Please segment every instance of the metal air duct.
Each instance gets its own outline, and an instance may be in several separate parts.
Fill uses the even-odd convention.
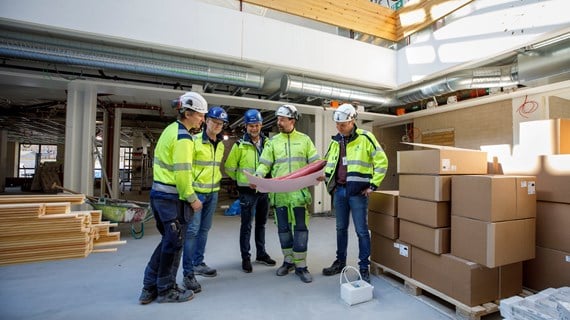
[[[290,93],[322,98],[340,100],[348,102],[356,101],[360,103],[381,106],[391,101],[386,93],[379,90],[367,89],[321,80],[285,74],[281,80],[281,91],[284,93]]]
[[[492,67],[484,67],[452,73],[445,77],[436,79],[398,91],[395,98],[404,103],[410,103],[429,98],[461,90],[484,88],[516,86],[518,84],[517,77],[517,69],[516,65],[508,65],[510,66]]]
[[[0,56],[23,59],[102,69],[108,69],[128,72],[132,73],[202,81],[259,89],[263,86],[264,79],[260,71],[254,69],[187,58],[145,51],[114,47],[64,39],[57,39],[34,35],[21,34],[4,30],[0,38]]]

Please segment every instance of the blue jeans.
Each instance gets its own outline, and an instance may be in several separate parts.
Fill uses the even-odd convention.
[[[183,272],[184,276],[194,273],[194,267],[204,262],[205,249],[209,231],[212,225],[213,218],[218,202],[218,191],[206,194],[198,193],[198,197],[202,202],[202,210],[195,213],[192,221],[188,224],[184,246],[183,255]]]
[[[337,186],[335,190],[333,202],[335,207],[336,221],[337,249],[336,255],[338,260],[342,261],[346,261],[347,253],[349,216],[352,211],[352,219],[355,226],[355,230],[358,238],[359,254],[359,267],[362,269],[368,269],[370,262],[369,260],[371,244],[367,221],[368,197],[363,195],[347,196],[346,189],[344,186]]]
[[[265,248],[265,227],[268,217],[269,204],[268,195],[264,193],[240,193],[239,197],[241,209],[240,242],[240,250],[242,259],[250,258],[250,242],[253,216],[255,219],[255,225],[254,234],[256,250],[256,257],[261,258],[267,256]]]

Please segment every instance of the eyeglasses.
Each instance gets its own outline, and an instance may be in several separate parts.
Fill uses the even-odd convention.
[[[210,119],[209,119],[211,124],[218,126],[223,126],[224,124],[224,122],[222,121],[218,121]]]

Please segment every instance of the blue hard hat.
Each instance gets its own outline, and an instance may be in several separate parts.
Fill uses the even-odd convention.
[[[217,106],[209,109],[207,114],[206,117],[216,119],[221,120],[226,123],[228,122],[228,115],[224,109],[218,106]]]
[[[245,124],[252,124],[259,123],[263,122],[263,119],[259,111],[255,109],[250,109],[245,112],[244,117]]]

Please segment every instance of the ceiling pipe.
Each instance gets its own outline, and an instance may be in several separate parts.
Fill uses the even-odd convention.
[[[264,79],[260,71],[255,69],[236,66],[176,56],[130,49],[114,47],[70,40],[50,38],[36,35],[23,34],[4,30],[0,38],[0,56],[86,67],[108,69],[134,73],[210,82],[259,89],[263,87]]]
[[[281,91],[286,94],[290,93],[308,96],[353,102],[357,102],[365,104],[370,104],[380,106],[390,102],[390,99],[385,92],[379,90],[369,89],[321,80],[304,77],[285,74],[282,78],[281,83]]]
[[[401,90],[397,91],[395,96],[397,100],[403,103],[411,103],[453,92],[462,90],[499,87],[508,87],[518,85],[517,72],[517,65],[508,65],[510,66],[492,67],[484,67],[452,73],[442,78],[432,80]]]

